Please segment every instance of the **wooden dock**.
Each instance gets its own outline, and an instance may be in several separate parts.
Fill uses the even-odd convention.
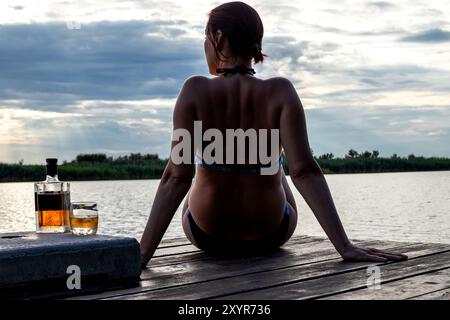
[[[450,244],[412,243],[364,240],[353,242],[356,244],[390,250],[408,255],[410,259],[400,262],[376,263],[355,263],[343,262],[328,239],[305,236],[295,236],[278,251],[265,255],[245,256],[211,256],[200,251],[185,239],[178,239],[162,242],[148,268],[143,270],[138,283],[88,287],[78,291],[41,292],[29,294],[27,298],[106,299],[130,299],[134,300],[149,299],[231,299],[235,300],[248,299],[258,300],[277,299],[444,299],[450,299]],[[376,285],[369,278],[368,269],[372,266],[379,266],[381,286],[377,289],[367,284]]]

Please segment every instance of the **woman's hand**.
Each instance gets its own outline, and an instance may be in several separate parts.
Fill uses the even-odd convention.
[[[400,261],[408,259],[407,255],[401,254],[397,254],[384,251],[372,248],[366,248],[358,247],[352,244],[348,244],[344,249],[341,255],[344,261],[370,261],[379,262],[396,261]]]

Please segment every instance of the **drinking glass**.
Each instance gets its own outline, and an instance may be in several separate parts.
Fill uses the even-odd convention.
[[[93,202],[71,202],[70,219],[70,227],[73,235],[94,235],[97,233],[98,223],[98,216],[97,203]]]

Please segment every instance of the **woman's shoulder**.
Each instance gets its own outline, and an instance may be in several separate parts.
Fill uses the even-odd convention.
[[[265,79],[259,78],[255,78],[258,80],[266,83],[270,85],[277,85],[292,86],[292,82],[288,79],[284,77],[278,76],[274,77],[273,77]],[[212,81],[216,80],[218,77],[210,78],[200,75],[192,75],[187,78],[184,82],[184,83],[189,85],[196,84],[205,84]]]
[[[207,82],[210,79],[204,76],[198,75],[193,75],[184,80],[183,86],[186,87],[197,87],[201,85],[205,85]]]
[[[266,83],[265,90],[273,99],[278,100],[282,100],[287,97],[291,97],[296,94],[296,90],[294,85],[289,79],[282,77],[276,76],[278,77],[273,77],[265,80]]]
[[[283,95],[289,94],[291,92],[296,90],[292,82],[288,79],[283,77],[278,76],[265,79],[259,78],[254,78],[260,83],[257,85],[267,92],[276,93]],[[185,80],[183,86],[184,87],[189,90],[194,90],[196,91],[208,88],[212,84],[218,79],[218,77],[210,78],[200,75],[192,75]]]
[[[291,81],[284,77],[279,76],[275,77],[269,78],[265,80],[269,85],[276,87],[283,87],[288,88],[293,87],[293,85]]]

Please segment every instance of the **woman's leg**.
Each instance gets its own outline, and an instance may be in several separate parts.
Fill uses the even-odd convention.
[[[286,196],[286,200],[288,203],[290,212],[289,219],[289,226],[283,244],[288,241],[294,232],[297,225],[297,221],[298,217],[296,205],[294,197],[292,192],[287,181],[284,171],[283,167],[282,170],[282,183],[284,191]]]
[[[193,235],[188,217],[189,205],[189,203],[190,189],[186,197],[182,210],[182,226],[185,234],[187,238],[191,243],[197,247],[199,247],[198,246]]]

